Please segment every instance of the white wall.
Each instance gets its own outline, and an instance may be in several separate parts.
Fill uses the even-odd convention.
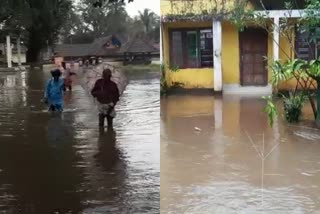
[[[18,54],[12,54],[12,60],[14,63],[18,63]],[[21,59],[21,63],[26,63],[26,54],[21,54],[20,59]]]

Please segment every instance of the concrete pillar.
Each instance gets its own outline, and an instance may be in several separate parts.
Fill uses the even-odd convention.
[[[12,51],[10,37],[8,34],[6,37],[7,51],[7,55],[6,53],[7,57],[7,60],[8,68],[11,68],[12,66]]]
[[[18,61],[18,65],[21,66],[21,50],[20,39],[20,35],[17,39],[17,47]]]
[[[218,21],[214,20],[212,24],[213,38],[213,51],[214,71],[214,90],[219,92],[222,91],[222,62],[221,58],[222,48],[222,30],[221,21]]]
[[[280,37],[279,30],[280,32],[279,25],[279,17],[274,17],[274,22],[273,37],[274,37],[273,40],[273,59],[274,61],[279,60],[279,49],[280,41]]]
[[[163,61],[163,54],[162,39],[162,23],[160,23],[160,61],[161,65]]]

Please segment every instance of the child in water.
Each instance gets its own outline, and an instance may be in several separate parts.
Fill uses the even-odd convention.
[[[49,111],[55,112],[54,111],[62,112],[63,110],[63,97],[65,89],[64,81],[61,77],[61,71],[58,69],[54,69],[56,70],[51,71],[52,78],[48,80],[44,95],[44,99],[46,104],[49,104]]]
[[[71,76],[76,74],[70,70],[72,69],[66,67],[66,63],[63,61],[61,64],[64,70],[65,76],[64,81],[65,87],[69,89],[70,92],[72,89],[72,81]]]

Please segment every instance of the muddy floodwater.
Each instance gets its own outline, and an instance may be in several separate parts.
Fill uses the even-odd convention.
[[[274,128],[269,127],[267,117],[262,111],[265,103],[262,99],[258,98],[233,97],[229,96],[220,97],[206,96],[171,96],[161,100],[161,213],[209,214],[231,214],[235,213],[252,214],[258,213],[283,214],[293,214],[320,213],[320,131],[311,123],[312,113],[309,106],[304,109],[304,117],[306,121],[298,124],[288,125],[280,117],[275,123]]]
[[[129,76],[130,82],[117,107],[117,116],[114,122],[114,131],[99,132],[96,108],[92,98],[79,84],[75,83],[73,93],[67,92],[65,99],[65,112],[60,116],[48,114],[46,106],[41,103],[43,93],[44,83],[49,76],[47,71],[34,70],[20,73],[0,73],[0,213],[37,213],[41,214],[54,213],[159,213],[160,183],[160,123],[159,76],[155,73],[143,73]]]

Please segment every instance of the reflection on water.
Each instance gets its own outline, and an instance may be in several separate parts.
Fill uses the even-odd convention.
[[[291,125],[286,124],[281,118],[275,122],[274,128],[269,128],[267,117],[262,111],[266,101],[259,98],[246,98],[226,96],[222,97],[194,96],[171,96],[161,100],[161,213],[281,213],[312,213],[320,210],[319,196],[320,174],[320,143],[319,130],[306,124],[310,122]],[[306,107],[304,114],[309,115],[310,108]],[[260,158],[264,156],[264,161]]]
[[[118,114],[115,120],[114,131],[99,131],[98,126],[98,115],[94,102],[87,92],[75,82],[74,90],[65,95],[65,112],[61,115],[48,113],[45,105],[41,103],[45,81],[49,76],[49,72],[35,71],[21,73],[7,74],[0,74],[0,212],[9,213],[143,213],[159,213],[160,162],[159,151],[159,113],[160,109],[159,92],[159,77],[152,75],[147,75],[142,78],[135,76],[130,77],[131,80],[117,107]]]

